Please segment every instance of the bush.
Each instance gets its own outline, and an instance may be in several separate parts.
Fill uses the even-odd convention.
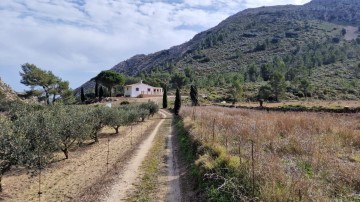
[[[19,160],[19,151],[20,153],[22,147],[21,144],[20,138],[19,138],[13,133],[12,126],[11,122],[3,117],[0,116],[0,193],[2,190],[2,186],[1,182],[2,176],[5,173],[10,170],[11,166],[16,165],[18,164]]]
[[[90,138],[94,140],[96,142],[98,142],[98,132],[104,127],[107,120],[108,113],[111,109],[107,107],[101,106],[94,108],[89,108],[87,112],[87,123],[91,125],[92,127],[92,131],[90,134]]]
[[[40,169],[44,168],[46,164],[52,161],[53,157],[53,152],[57,151],[58,147],[57,146],[57,132],[58,134],[57,125],[57,120],[54,119],[53,114],[51,114],[49,110],[43,110],[33,111],[29,110],[20,112],[20,114],[14,122],[14,130],[15,134],[23,136],[23,142],[21,150],[21,158],[22,164],[33,170],[33,172],[36,172],[36,169]]]
[[[147,101],[149,102],[140,104],[140,108],[143,109],[144,109],[148,110],[149,114],[149,115],[153,116],[159,111],[159,107],[156,103],[152,101]]]
[[[119,104],[122,105],[127,105],[131,103],[128,101],[123,101]]]
[[[92,126],[86,122],[88,114],[86,112],[83,107],[69,106],[55,106],[52,111],[53,119],[57,120],[57,140],[58,138],[57,144],[58,148],[64,153],[66,159],[69,159],[68,149],[75,143],[81,144],[86,138],[88,134],[92,132]]]

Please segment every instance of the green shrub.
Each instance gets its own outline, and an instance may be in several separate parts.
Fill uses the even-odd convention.
[[[123,101],[119,104],[122,105],[127,105],[131,103],[128,101]]]

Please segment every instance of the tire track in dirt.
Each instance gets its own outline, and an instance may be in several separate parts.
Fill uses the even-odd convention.
[[[138,178],[140,173],[139,170],[141,165],[150,149],[151,149],[152,143],[159,129],[164,122],[167,116],[163,111],[159,111],[163,119],[159,122],[153,131],[148,138],[141,143],[138,149],[127,164],[123,169],[116,183],[109,189],[110,191],[107,198],[102,201],[111,202],[125,201],[127,196],[128,192],[133,189],[133,183],[135,183]]]
[[[178,164],[177,166],[176,152],[174,148],[173,142],[176,141],[175,138],[175,131],[173,130],[173,126],[171,126],[168,134],[167,141],[167,149],[166,154],[168,158],[167,159],[168,177],[167,175],[168,184],[168,188],[167,201],[175,202],[178,201],[182,201],[180,186],[180,178]],[[172,117],[172,114],[165,112],[168,116]]]

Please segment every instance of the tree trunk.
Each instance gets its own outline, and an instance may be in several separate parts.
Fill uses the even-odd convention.
[[[68,159],[70,157],[68,155],[69,153],[67,148],[63,149],[61,149],[63,152],[65,156],[65,159]]]
[[[116,134],[120,133],[119,132],[119,130],[120,126],[114,127],[115,131],[116,129]]]
[[[43,88],[45,92],[46,100],[46,102],[49,106],[50,103],[50,99],[49,101],[50,96],[48,91],[47,91],[45,86],[43,86]]]
[[[109,96],[111,99],[112,95],[112,88],[110,87],[108,88],[109,92]]]
[[[97,134],[94,136],[94,140],[96,143],[99,142]]]

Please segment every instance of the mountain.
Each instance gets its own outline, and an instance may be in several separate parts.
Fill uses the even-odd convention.
[[[195,80],[200,87],[213,87],[217,98],[224,99],[230,85],[227,74],[242,74],[246,80],[244,89],[246,98],[255,100],[259,88],[268,82],[269,72],[280,71],[285,75],[287,82],[287,98],[291,99],[306,96],[307,92],[300,92],[299,80],[306,77],[311,82],[312,93],[308,95],[321,99],[358,99],[360,95],[358,90],[360,86],[359,78],[360,39],[359,35],[360,17],[360,0],[314,0],[309,3],[301,6],[292,5],[265,7],[244,10],[228,18],[215,27],[200,33],[186,43],[148,55],[137,55],[116,65],[111,69],[129,76],[151,77],[153,72],[171,72],[175,70],[184,71],[186,67],[195,73]],[[82,85],[86,90],[94,87],[94,82],[90,81]]]
[[[2,81],[0,77],[0,100],[4,99],[7,100],[11,101],[18,100],[19,98],[15,92],[11,89],[11,87]]]

